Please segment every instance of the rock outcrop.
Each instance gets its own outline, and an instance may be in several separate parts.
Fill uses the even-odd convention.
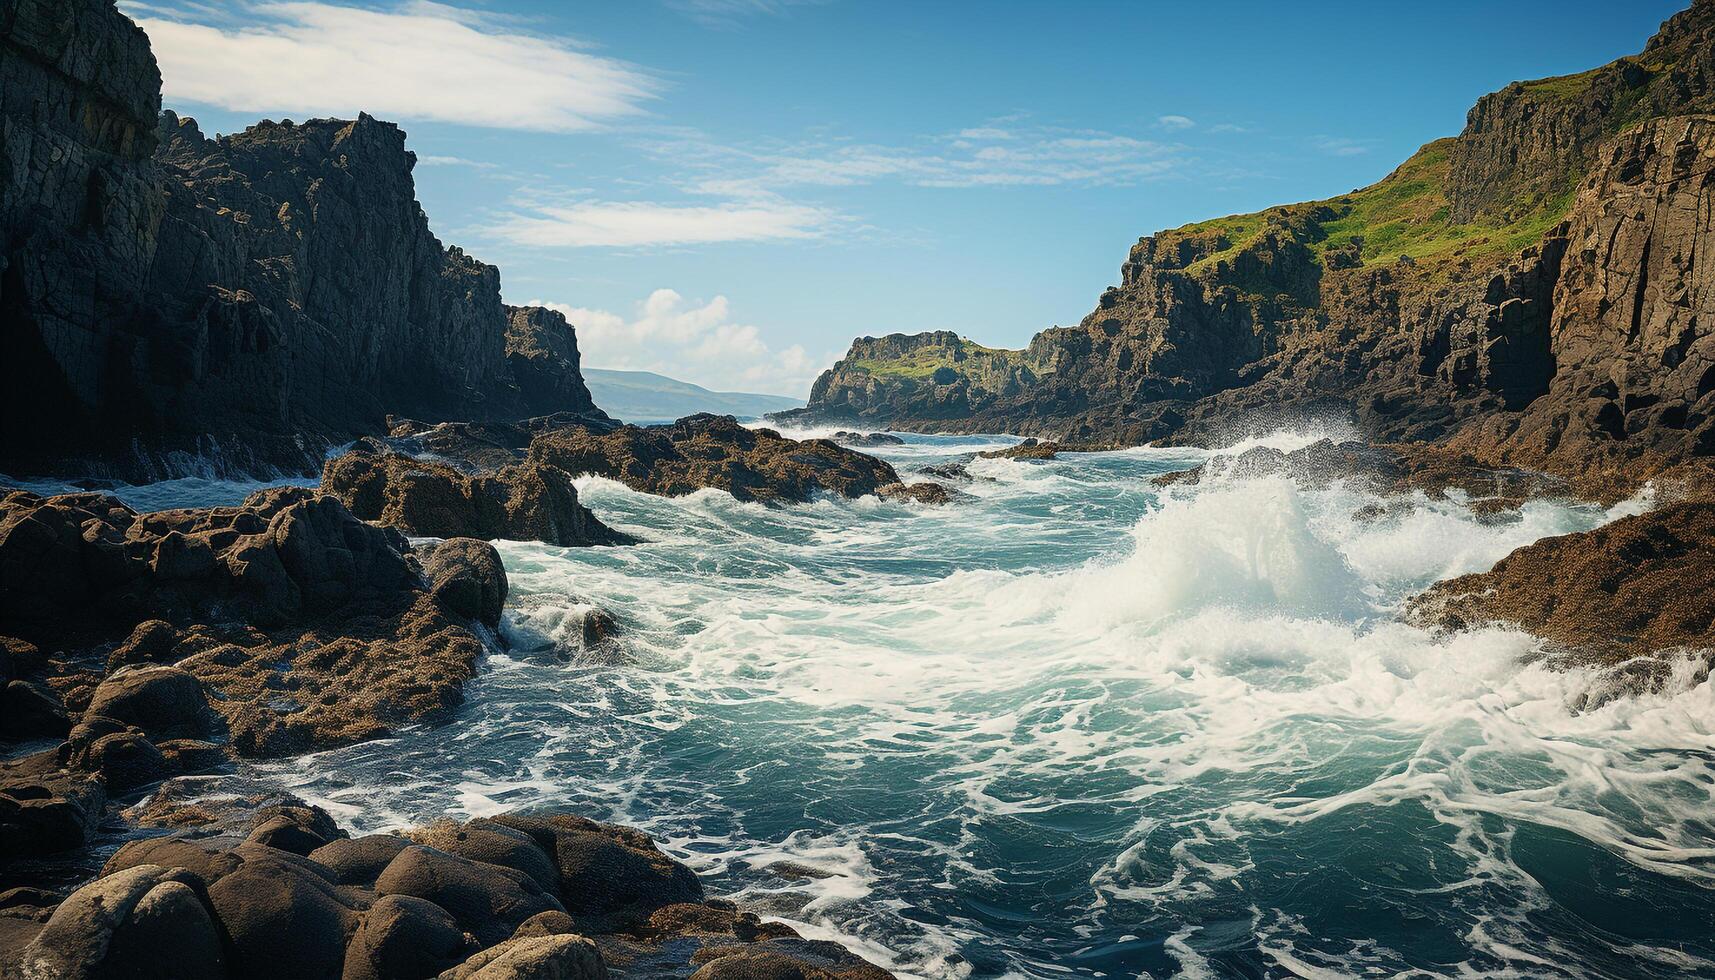
[[[555,313],[502,306],[498,271],[435,239],[413,191],[414,157],[398,127],[370,118],[261,123],[231,136],[207,139],[193,121],[159,111],[160,79],[145,36],[106,0],[14,0],[1,20],[0,317],[0,469],[13,472],[101,471],[140,479],[176,471],[190,455],[231,471],[314,470],[326,445],[379,431],[388,412],[430,419],[516,418],[565,411],[600,416],[582,383],[572,329]]]
[[[491,473],[467,474],[454,467],[395,452],[366,439],[366,443],[324,464],[321,489],[339,498],[359,518],[419,536],[540,541],[560,547],[631,543],[632,539],[607,527],[580,503],[570,475],[558,467],[533,460],[501,466]]]
[[[625,426],[603,433],[580,427],[553,429],[539,435],[529,444],[528,459],[575,474],[593,474],[612,478],[642,492],[678,497],[707,487],[726,490],[741,500],[773,502],[809,502],[818,491],[853,498],[875,493],[880,487],[900,481],[890,464],[823,439],[796,441],[769,429],[750,429],[725,416],[699,415],[682,419],[672,425],[648,427]]]
[[[64,719],[38,734],[69,734],[56,760],[74,771],[98,774],[126,789],[224,758],[222,754],[277,756],[377,737],[399,724],[444,719],[457,704],[499,616],[507,585],[498,556],[488,544],[460,538],[414,553],[397,531],[360,522],[336,500],[297,487],[261,491],[239,507],[137,514],[107,496],[88,494],[43,498],[16,490],[0,500],[0,620],[13,635],[7,649],[46,649],[53,654],[11,658],[17,682],[39,695],[41,716]],[[45,778],[51,768],[38,768],[13,775]]]
[[[1547,538],[1515,551],[1489,571],[1444,581],[1411,601],[1409,616],[1424,625],[1455,629],[1498,623],[1517,626],[1550,642],[1557,651],[1583,663],[1616,664],[1678,650],[1707,651],[1715,649],[1715,504],[1692,500],[1620,520],[1591,531]]]
[[[765,923],[727,901],[707,898],[695,872],[664,854],[641,832],[564,813],[509,814],[456,824],[445,822],[397,835],[351,837],[320,810],[276,793],[208,807],[170,783],[138,820],[161,829],[119,847],[94,878],[63,899],[46,892],[0,909],[0,973],[28,980],[117,977],[271,980],[392,980],[439,977],[443,980],[592,980],[673,976],[785,976],[886,980],[890,975],[830,943],[805,941],[784,924]]]

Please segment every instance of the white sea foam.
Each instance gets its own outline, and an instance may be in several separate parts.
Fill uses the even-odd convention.
[[[1344,484],[1308,491],[1279,476],[1153,490],[1150,475],[1198,461],[1184,450],[1139,450],[1042,462],[973,460],[972,502],[942,509],[827,500],[788,509],[741,503],[714,491],[666,501],[601,479],[579,481],[585,503],[646,543],[619,550],[501,544],[516,597],[508,628],[531,643],[483,673],[460,725],[315,757],[290,776],[301,791],[343,807],[361,827],[396,826],[425,817],[556,803],[644,826],[724,889],[919,976],[965,976],[978,956],[987,975],[1228,975],[1265,964],[1304,975],[1558,975],[1548,964],[1641,975],[1710,971],[1709,947],[1581,931],[1562,907],[1575,900],[1621,920],[1636,888],[1676,888],[1678,916],[1714,916],[1715,695],[1689,655],[1661,691],[1578,711],[1600,676],[1548,669],[1528,634],[1498,628],[1441,636],[1398,621],[1402,600],[1439,578],[1484,568],[1525,542],[1594,526],[1649,505],[1645,498],[1610,509],[1533,501],[1512,522],[1487,523],[1457,498],[1400,497],[1378,517],[1357,514],[1372,498]],[[537,653],[570,644],[589,600],[618,616],[627,663],[606,668]],[[940,460],[988,442],[911,438],[895,462]],[[831,877],[787,883],[763,870],[784,859],[835,872]],[[1598,869],[1598,884],[1570,887],[1549,873],[1565,861]],[[1329,434],[1310,431],[1254,441],[1289,449]]]

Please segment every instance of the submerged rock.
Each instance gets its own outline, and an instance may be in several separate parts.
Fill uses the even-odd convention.
[[[929,505],[944,505],[953,501],[955,492],[938,483],[924,481],[910,484],[902,483],[888,484],[877,489],[877,495],[884,499],[902,501],[909,501]],[[959,494],[967,499],[968,495]]]
[[[985,451],[977,454],[984,458],[1016,459],[1021,460],[1051,460],[1056,459],[1060,448],[1058,444],[1053,442],[1040,442],[1034,438],[1027,438],[1017,445],[1006,449]]]
[[[906,441],[898,436],[883,432],[873,432],[867,433],[841,430],[833,433],[829,438],[838,443],[845,445],[871,447],[893,445],[903,445]]]

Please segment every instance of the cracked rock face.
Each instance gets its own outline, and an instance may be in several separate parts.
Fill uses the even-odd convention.
[[[325,445],[383,431],[388,412],[428,419],[492,419],[569,412],[598,414],[581,379],[573,330],[557,313],[502,305],[497,270],[436,239],[414,195],[412,154],[399,127],[362,115],[355,120],[265,121],[239,133],[209,140],[191,120],[159,112],[160,78],[145,35],[107,0],[15,0],[0,19],[0,343],[0,470],[11,472],[97,471],[138,480],[172,474],[196,454],[233,473],[315,470]]]

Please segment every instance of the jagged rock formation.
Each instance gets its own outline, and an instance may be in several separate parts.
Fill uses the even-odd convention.
[[[414,195],[412,155],[399,128],[364,115],[353,121],[263,122],[241,133],[208,140],[191,120],[158,113],[160,80],[145,36],[106,0],[10,0],[1,19],[0,275],[0,468],[15,472],[103,468],[119,475],[155,475],[173,468],[174,454],[201,453],[237,470],[313,470],[325,445],[380,430],[389,411],[428,419],[514,418],[562,411],[598,414],[582,382],[570,326],[549,311],[507,310],[500,301],[498,271],[436,240]]]
[[[623,426],[605,434],[581,427],[556,428],[538,435],[530,444],[527,458],[575,474],[593,474],[612,478],[642,492],[678,497],[709,487],[726,490],[738,499],[771,502],[809,502],[818,491],[853,498],[868,495],[900,480],[890,463],[821,439],[802,441],[785,438],[770,429],[748,429],[729,417],[701,415],[682,419],[672,425],[648,427]]]
[[[451,541],[414,553],[398,532],[357,521],[338,501],[297,487],[257,492],[240,507],[137,514],[108,496],[83,494],[44,498],[17,490],[0,499],[0,621],[17,640],[51,652],[23,672],[68,719],[62,727],[108,717],[169,738],[218,738],[242,755],[274,756],[377,737],[396,724],[442,719],[458,702],[498,616],[507,585],[498,557],[485,542]],[[143,712],[135,717],[109,689],[125,689],[149,677]],[[163,699],[175,705],[166,715],[196,722],[161,722]],[[95,669],[85,651],[100,654],[106,668]],[[206,687],[215,696],[205,704],[197,692]]]
[[[887,980],[892,976],[832,943],[803,940],[789,925],[765,922],[725,900],[708,898],[695,872],[664,854],[645,833],[567,813],[505,814],[458,823],[444,821],[396,834],[350,837],[326,812],[288,795],[263,791],[228,799],[201,797],[188,785],[170,781],[150,804],[129,814],[151,834],[129,841],[108,859],[96,877],[65,897],[37,888],[12,891],[0,913],[0,974],[31,980],[77,977],[170,977],[192,980],[390,980],[439,977],[443,980],[614,980],[672,977],[793,977],[853,980]]]
[[[974,399],[959,367],[908,389],[893,364],[868,356],[867,340],[819,380],[806,414],[929,430],[1019,432],[1086,444],[1125,445],[1159,440],[1218,441],[1255,414],[1268,426],[1299,416],[1349,415],[1374,439],[1447,441],[1494,464],[1540,466],[1581,479],[1585,492],[1612,497],[1656,470],[1706,452],[1715,380],[1707,380],[1712,272],[1711,168],[1715,159],[1715,1],[1698,0],[1666,23],[1644,52],[1583,74],[1512,85],[1479,101],[1460,136],[1430,143],[1381,183],[1337,198],[1209,221],[1141,239],[1122,268],[1121,280],[1078,327],[1047,329],[1009,358],[1036,377],[1020,394]]]
[[[615,425],[562,416],[529,419],[514,423],[446,423],[433,426],[397,419],[387,444],[407,455],[426,454],[475,478],[543,472],[610,477],[642,492],[676,496],[707,488],[722,489],[743,500],[807,503],[818,491],[859,498],[899,479],[889,463],[825,439],[794,440],[769,429],[751,429],[726,416],[700,414],[657,426]],[[341,472],[335,485],[343,496],[356,485]],[[360,501],[353,505],[366,514],[379,505]],[[592,529],[586,543],[604,543]]]
[[[632,539],[607,527],[580,503],[571,475],[556,467],[536,462],[506,464],[491,473],[465,474],[455,467],[394,452],[367,439],[355,448],[323,465],[322,490],[339,498],[359,518],[420,536],[539,541],[561,547],[630,543]]]

